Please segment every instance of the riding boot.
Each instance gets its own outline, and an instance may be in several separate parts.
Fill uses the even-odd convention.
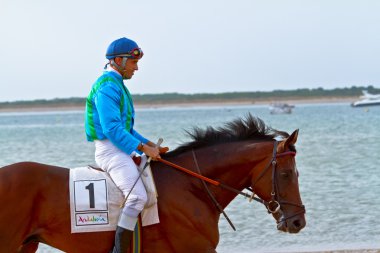
[[[133,237],[133,232],[135,231],[128,230],[121,227],[117,226],[115,236],[115,244],[112,253],[126,253],[129,248]]]

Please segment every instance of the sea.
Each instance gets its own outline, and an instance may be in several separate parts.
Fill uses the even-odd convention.
[[[380,249],[380,106],[364,108],[353,108],[347,103],[328,103],[324,104],[297,104],[292,114],[272,115],[266,105],[243,105],[143,108],[136,110],[136,130],[153,141],[160,137],[164,138],[164,144],[173,149],[190,140],[185,132],[195,127],[205,128],[209,126],[218,127],[232,120],[251,114],[260,118],[270,127],[290,133],[299,128],[296,162],[300,174],[299,179],[301,195],[306,209],[306,227],[297,234],[290,234],[278,231],[274,220],[266,211],[264,207],[256,203],[250,203],[243,197],[238,197],[225,209],[238,231],[233,231],[222,215],[219,222],[220,234],[220,242],[217,248],[218,253],[237,252],[245,253],[260,252],[294,252],[323,251],[343,249]],[[72,168],[94,163],[94,145],[86,141],[84,130],[84,111],[46,111],[44,112],[0,112],[0,167],[22,161],[33,161]],[[38,252],[61,252],[44,245],[40,245]],[[7,203],[2,203],[3,209]]]

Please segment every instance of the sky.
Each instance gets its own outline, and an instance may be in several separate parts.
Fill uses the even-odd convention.
[[[189,1],[173,0],[63,0],[0,0],[0,102],[9,101],[76,97],[86,97],[93,83],[101,73],[106,62],[105,53],[108,46],[112,41],[121,37],[127,37],[136,41],[145,53],[139,64],[139,69],[132,79],[125,82],[132,94],[141,94],[174,92],[191,94],[248,91],[290,90],[300,88],[319,88],[330,89],[357,86],[380,86],[380,0],[372,0],[193,0]]]

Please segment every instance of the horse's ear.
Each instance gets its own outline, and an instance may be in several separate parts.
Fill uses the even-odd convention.
[[[296,129],[286,140],[284,146],[284,147],[288,147],[290,145],[294,145],[296,143],[298,135],[299,129]]]

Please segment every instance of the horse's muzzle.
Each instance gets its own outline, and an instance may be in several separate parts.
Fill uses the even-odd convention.
[[[299,231],[305,227],[306,223],[305,219],[304,214],[300,214],[293,217],[287,219],[282,217],[278,223],[277,225],[277,229],[284,232],[294,233],[298,233]]]

